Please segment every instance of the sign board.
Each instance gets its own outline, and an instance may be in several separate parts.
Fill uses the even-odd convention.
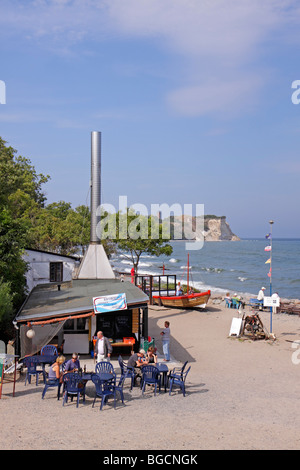
[[[125,293],[122,293],[118,294],[104,296],[96,297],[93,298],[93,302],[94,312],[97,313],[103,313],[120,310],[126,310],[127,308],[126,295]]]
[[[280,303],[280,300],[277,296],[276,298],[272,297],[266,297],[265,295],[264,300],[264,306],[267,307],[279,307]]]
[[[232,321],[231,327],[230,331],[229,336],[239,336],[241,332],[242,324],[242,318],[233,318]]]

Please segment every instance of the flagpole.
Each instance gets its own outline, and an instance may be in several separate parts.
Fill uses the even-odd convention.
[[[271,242],[270,261],[270,298],[272,295],[272,248],[272,226],[274,223],[273,219],[269,221],[270,227],[270,238]],[[272,333],[272,312],[273,308],[271,306],[270,308],[270,333]]]

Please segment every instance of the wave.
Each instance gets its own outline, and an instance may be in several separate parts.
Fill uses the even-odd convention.
[[[169,262],[174,263],[180,262],[179,261],[179,259],[173,258],[172,257],[169,261]]]
[[[224,272],[224,269],[223,268],[209,267],[201,267],[202,271],[210,272],[214,272],[219,273]]]

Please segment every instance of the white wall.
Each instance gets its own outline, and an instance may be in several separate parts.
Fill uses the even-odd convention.
[[[65,256],[40,251],[30,250],[26,250],[25,254],[23,255],[23,259],[29,264],[29,268],[26,275],[29,292],[38,284],[50,282],[50,262],[63,262],[63,281],[68,281],[72,280],[72,276],[75,268],[79,266],[79,262],[72,258]]]

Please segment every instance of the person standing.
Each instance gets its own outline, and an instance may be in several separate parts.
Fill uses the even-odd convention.
[[[161,333],[160,333],[162,337],[163,350],[164,356],[165,356],[164,361],[170,361],[170,322],[166,320],[164,325],[165,327]]]
[[[257,299],[257,300],[262,301],[263,301],[264,297],[264,293],[265,287],[261,287],[261,288],[258,294]]]
[[[280,305],[280,298],[278,293],[276,292],[271,295],[273,296],[271,296],[273,301],[277,301],[278,305],[274,305],[272,308],[273,313],[277,313],[277,307],[281,306]]]
[[[112,352],[112,347],[108,339],[104,336],[102,331],[98,331],[97,336],[97,340],[95,344],[95,353],[97,358],[97,362],[106,361],[110,361],[110,357]]]

